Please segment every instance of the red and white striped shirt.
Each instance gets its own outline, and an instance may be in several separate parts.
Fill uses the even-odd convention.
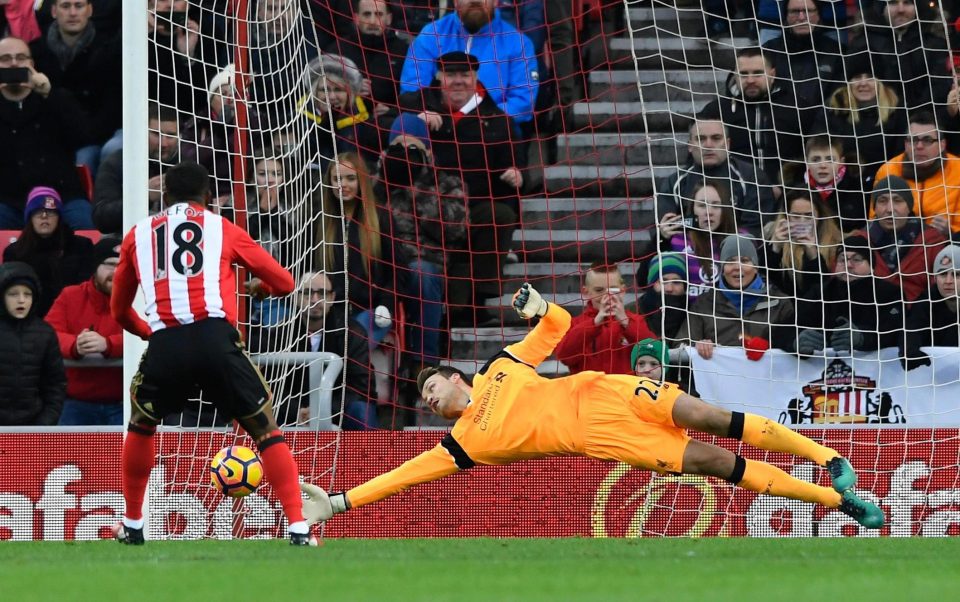
[[[294,291],[293,276],[243,230],[220,216],[191,203],[178,203],[167,208],[163,212],[138,222],[125,237],[121,246],[119,264],[114,277],[111,312],[124,328],[144,338],[159,330],[189,324],[208,318],[224,318],[235,326],[237,322],[237,297],[234,264],[244,265],[254,275],[261,279],[268,294],[282,296]],[[131,308],[138,284],[144,292],[146,323]]]

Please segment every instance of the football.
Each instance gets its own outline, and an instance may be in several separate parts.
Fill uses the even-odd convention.
[[[261,483],[264,473],[263,466],[257,454],[252,449],[242,446],[231,446],[221,450],[213,457],[210,467],[211,484],[225,495],[232,497],[244,497],[255,491]]]

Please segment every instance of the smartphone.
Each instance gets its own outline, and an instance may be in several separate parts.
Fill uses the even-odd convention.
[[[173,24],[183,26],[187,24],[188,17],[188,13],[185,11],[173,11],[170,13],[170,20]]]
[[[620,294],[621,290],[620,288],[616,287],[610,287],[607,292],[611,295],[615,295]]]
[[[699,227],[698,219],[695,215],[691,217],[685,218],[681,221],[685,227],[691,228],[695,228]]]
[[[809,236],[812,231],[812,224],[804,223],[798,223],[790,226],[791,233],[791,237],[794,238],[805,237]]]
[[[20,84],[30,82],[30,69],[23,67],[9,67],[7,68],[0,68],[0,84]]]

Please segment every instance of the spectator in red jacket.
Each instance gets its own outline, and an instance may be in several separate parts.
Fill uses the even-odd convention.
[[[112,290],[114,273],[119,260],[120,238],[106,236],[95,245],[93,253],[94,273],[91,278],[80,284],[64,288],[45,317],[56,332],[63,358],[78,360],[89,358],[122,358],[122,328],[110,314],[110,297]],[[72,368],[67,370],[67,389],[59,426],[91,425],[121,425],[123,421],[122,388],[122,367],[109,368]]]
[[[571,373],[593,370],[617,374],[634,374],[634,369],[631,361],[631,350],[636,343],[647,338],[655,338],[642,316],[626,310],[624,306],[624,281],[617,266],[595,261],[585,274],[581,293],[588,302],[582,314],[573,319],[570,328],[556,348],[556,355],[569,369]]]

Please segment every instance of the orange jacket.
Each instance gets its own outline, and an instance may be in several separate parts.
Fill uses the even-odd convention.
[[[924,181],[918,182],[905,178],[911,186],[914,196],[914,213],[928,221],[937,215],[948,214],[951,231],[956,232],[960,231],[960,157],[947,153],[943,160],[943,169]],[[877,172],[873,182],[877,182],[889,175],[903,176],[904,166],[907,161],[904,154],[900,154],[883,164]],[[875,217],[872,202],[869,216]]]

